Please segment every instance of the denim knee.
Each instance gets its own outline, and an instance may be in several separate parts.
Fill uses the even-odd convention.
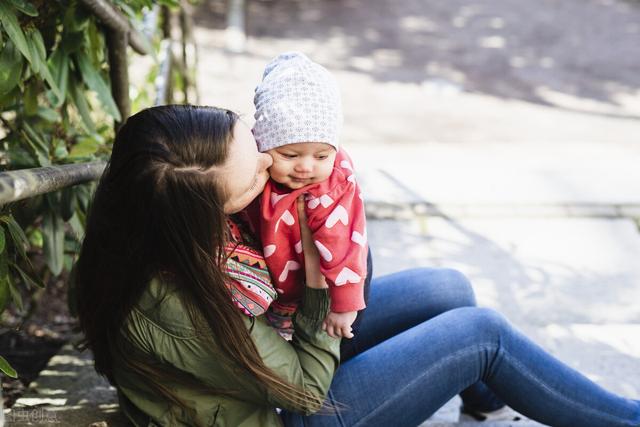
[[[450,278],[450,283],[454,283],[458,287],[459,291],[464,297],[469,306],[476,306],[476,301],[475,294],[471,283],[466,275],[457,270],[449,268],[444,269],[446,273]]]
[[[451,268],[437,269],[444,286],[446,286],[455,294],[456,298],[457,307],[474,306],[476,305],[476,300],[474,291],[471,283],[465,275],[459,271]]]
[[[493,309],[484,307],[476,307],[473,312],[473,315],[470,326],[481,336],[489,336],[499,338],[505,330],[509,329],[511,326],[508,320],[500,313]]]

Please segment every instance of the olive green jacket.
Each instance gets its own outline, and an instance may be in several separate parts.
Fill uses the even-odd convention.
[[[128,370],[120,359],[115,361],[114,375],[122,409],[132,423],[137,426],[272,426],[282,424],[274,408],[286,408],[285,404],[259,387],[254,379],[240,371],[222,352],[213,341],[198,335],[183,306],[176,290],[169,284],[154,279],[128,318],[123,332],[137,352],[160,362],[161,367],[194,377],[191,384],[167,378],[163,385],[182,401],[183,405],[170,403],[149,387],[147,379]],[[292,342],[287,342],[260,316],[255,318],[245,317],[247,327],[265,364],[282,378],[301,388],[326,396],[335,371],[339,363],[339,339],[330,338],[320,327],[328,310],[329,300],[327,291],[305,288],[304,301],[294,318],[295,334]],[[232,396],[212,392],[210,388],[238,391]],[[194,386],[194,382],[209,386],[209,390]],[[319,408],[307,408],[306,413],[311,413]]]

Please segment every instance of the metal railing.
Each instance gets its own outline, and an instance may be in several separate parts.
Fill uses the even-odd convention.
[[[173,102],[173,71],[176,66],[182,80],[184,102],[198,102],[194,71],[197,62],[195,45],[192,33],[192,20],[189,3],[184,2],[177,16],[165,7],[156,7],[149,13],[151,18],[145,20],[153,28],[146,28],[143,34],[136,30],[127,19],[108,0],[81,0],[82,4],[97,17],[105,27],[112,95],[123,119],[127,118],[131,112],[131,104],[129,96],[129,79],[127,55],[127,46],[131,46],[134,51],[142,55],[151,54],[152,46],[149,37],[157,25],[157,15],[161,12],[163,19],[160,59],[160,71],[155,82],[156,94],[155,105],[161,105]],[[0,206],[20,200],[83,183],[99,179],[105,168],[107,162],[92,162],[0,172]],[[173,37],[179,31],[174,31],[175,26],[179,27],[180,43],[176,43]],[[115,123],[116,130],[123,123]],[[176,52],[177,47],[181,47],[181,52]]]

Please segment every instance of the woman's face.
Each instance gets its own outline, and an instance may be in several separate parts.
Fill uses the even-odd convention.
[[[272,158],[268,154],[258,152],[255,140],[249,128],[242,121],[237,121],[233,131],[233,138],[230,144],[227,160],[223,166],[221,175],[228,198],[224,205],[224,213],[229,214],[237,212],[245,208],[262,192],[269,177],[267,169],[272,165]]]

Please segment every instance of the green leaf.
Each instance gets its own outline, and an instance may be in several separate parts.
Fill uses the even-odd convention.
[[[64,257],[64,261],[63,263],[65,271],[70,271],[74,264],[75,260],[75,256],[69,253],[70,252],[65,252]],[[79,252],[80,249],[78,249],[73,251],[74,254]]]
[[[48,155],[48,148],[49,148],[44,136],[37,130],[26,120],[22,122],[22,126],[25,131],[28,135],[39,147],[44,153]]]
[[[31,247],[36,248],[42,248],[43,244],[43,239],[41,230],[39,228],[35,228],[29,233],[28,237]]]
[[[29,83],[25,86],[24,95],[23,102],[24,100],[24,108],[26,116],[32,116],[36,114],[38,106],[38,101],[37,97],[38,93],[37,81],[35,79],[31,79]]]
[[[7,252],[3,252],[0,256],[0,280],[1,280],[6,277],[8,278],[9,272],[8,261],[9,253]],[[0,313],[2,311],[1,307],[0,309]]]
[[[9,110],[15,109],[15,104],[21,95],[20,85],[14,87],[14,89],[3,95],[0,95],[0,110],[8,111]]]
[[[15,8],[28,15],[34,17],[38,16],[38,12],[37,10],[32,4],[25,0],[10,0],[12,4],[13,4]]]
[[[9,147],[7,151],[9,158],[9,163],[13,168],[20,169],[25,169],[39,166],[37,161],[25,147],[24,145],[12,139],[9,142]]]
[[[43,60],[47,58],[47,50],[44,46],[44,40],[40,31],[36,28],[31,27],[24,35],[27,36],[27,40],[31,40],[33,43],[31,46],[31,53],[38,57],[38,59]]]
[[[92,198],[93,189],[90,182],[89,184],[82,184],[77,187],[77,191],[76,195],[80,209],[79,213],[80,212],[87,212]],[[84,224],[84,218],[80,218],[82,224]]]
[[[55,107],[59,107],[65,100],[65,96],[67,92],[68,77],[69,71],[69,58],[62,49],[58,48],[54,52],[50,58],[49,63],[53,77],[60,90],[62,97],[56,97],[54,104]]]
[[[18,272],[22,279],[25,284],[29,285],[33,285],[39,288],[45,288],[45,284],[41,281],[39,277],[35,276],[33,277],[24,272],[19,266],[13,263],[12,262],[11,267],[18,271]],[[13,300],[16,300],[15,296]]]
[[[121,115],[112,97],[109,87],[102,78],[97,68],[96,70],[85,52],[80,52],[75,55],[77,65],[82,75],[83,79],[89,88],[97,93],[99,99],[108,114],[109,114],[117,121],[121,121]]]
[[[179,0],[160,0],[159,3],[160,4],[165,5],[171,7],[177,7],[180,5]]]
[[[11,301],[11,288],[9,276],[5,275],[6,276],[0,277],[0,315]]]
[[[69,221],[75,212],[77,205],[77,200],[75,195],[76,189],[73,187],[67,187],[62,190],[61,203],[61,214],[62,218],[65,222]]]
[[[118,4],[119,8],[128,15],[130,19],[134,19],[137,18],[135,10],[125,3],[123,2],[122,2]]]
[[[96,132],[95,125],[91,117],[89,106],[86,99],[84,95],[81,91],[81,84],[75,82],[73,78],[68,87],[68,94],[72,100],[78,110],[78,112],[87,131],[90,133]]]
[[[64,34],[62,39],[60,43],[61,49],[57,50],[61,50],[68,55],[69,54],[76,52],[81,49],[84,45],[84,40],[85,36],[84,32],[69,32]]]
[[[44,107],[38,107],[36,115],[48,122],[52,123],[56,123],[60,121],[61,121],[61,117],[59,113],[57,111],[50,108]]]
[[[0,254],[0,313],[2,313],[10,301],[10,282],[8,266],[8,253]]]
[[[76,254],[80,252],[81,248],[81,244],[75,239],[69,236],[66,236],[64,244],[64,249],[65,255],[70,254]]]
[[[38,69],[33,68],[36,73],[40,74],[49,85],[56,97],[59,99],[64,98],[50,71],[47,64],[45,45],[40,31],[34,28],[28,34],[33,59],[32,64]],[[33,64],[37,62],[37,65]]]
[[[6,375],[14,379],[18,377],[17,373],[10,365],[7,361],[7,360],[0,356],[0,370]]]
[[[24,121],[22,124],[24,132],[23,133],[25,140],[32,149],[40,166],[49,166],[51,163],[49,157],[48,145],[43,136],[38,133],[28,122]]]
[[[92,63],[97,64],[103,63],[105,59],[104,54],[105,41],[101,31],[96,24],[95,20],[91,20],[84,35],[85,35],[84,44],[86,47],[86,51],[89,53]]]
[[[99,142],[93,138],[89,137],[80,137],[77,142],[72,148],[69,154],[69,158],[85,157],[94,155],[100,146]]]
[[[48,195],[50,208],[44,214],[42,223],[43,241],[43,252],[45,260],[52,273],[56,276],[60,274],[63,267],[64,245],[64,222],[54,209],[51,201],[54,199]]]
[[[84,32],[89,22],[90,18],[90,13],[87,8],[81,7],[67,7],[65,13],[63,20],[63,26],[66,31],[73,32]]]
[[[25,234],[22,229],[11,215],[2,218],[2,221],[6,223],[14,245],[19,254],[23,259],[27,259],[26,250],[26,246],[28,246],[29,242]]]
[[[9,92],[16,87],[21,76],[24,60],[22,56],[11,41],[6,42],[0,56],[0,95],[3,95]]]
[[[35,143],[25,135],[25,140],[32,152],[31,154],[35,159],[37,163],[36,167],[37,166],[41,167],[50,166],[50,163],[47,157],[43,155],[41,150],[39,150]]]
[[[8,276],[9,271],[8,268],[8,256],[9,256],[8,252],[3,252],[0,256],[0,279],[4,278],[4,277]],[[0,308],[0,312],[2,311]]]
[[[84,235],[84,228],[79,216],[78,212],[75,212],[68,222],[71,227],[73,236],[78,242],[82,242],[82,238]]]
[[[12,40],[15,45],[25,58],[30,62],[32,61],[31,56],[30,49],[25,36],[22,30],[12,7],[3,1],[0,1],[0,21],[10,39]]]
[[[0,226],[0,253],[1,255],[4,251],[6,244],[6,239],[4,229],[3,230]]]
[[[67,158],[69,154],[64,140],[55,138],[53,146],[55,147],[54,150],[54,157],[59,160],[65,159]]]
[[[9,276],[9,289],[11,297],[15,305],[20,311],[24,311],[24,307],[22,297],[20,293],[16,288],[15,285],[11,279],[11,276]]]
[[[25,78],[23,78],[23,83],[32,77],[40,79],[39,72],[41,65],[41,63],[39,59],[39,55],[37,51],[37,47],[30,39],[27,35],[27,41],[30,52],[29,68],[31,72],[30,73],[26,72],[25,74]]]

